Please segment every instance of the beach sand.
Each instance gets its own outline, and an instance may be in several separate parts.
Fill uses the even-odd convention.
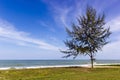
[[[45,68],[56,68],[69,67],[80,67],[87,68],[91,68],[91,64],[84,64],[82,65],[61,65],[47,66],[35,66],[21,67],[1,67],[0,70],[4,70],[15,69],[32,69]],[[113,64],[107,63],[109,64],[94,64],[94,68],[120,68],[120,63],[111,63]],[[117,67],[117,65],[118,65],[118,66]]]

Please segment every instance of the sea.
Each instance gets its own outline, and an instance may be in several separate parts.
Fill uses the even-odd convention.
[[[1,68],[5,67],[3,68],[8,67],[12,68],[17,67],[28,67],[35,66],[33,67],[38,66],[58,66],[73,65],[81,65],[90,64],[90,60],[0,60],[0,68]],[[100,64],[111,64],[116,63],[120,64],[120,60],[96,60],[95,63]]]

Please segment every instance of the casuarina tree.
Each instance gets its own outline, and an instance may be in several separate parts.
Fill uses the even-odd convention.
[[[110,36],[111,32],[110,33],[110,28],[105,26],[105,16],[104,14],[100,15],[98,15],[96,11],[92,6],[91,8],[90,6],[86,8],[86,12],[85,15],[80,16],[77,18],[78,24],[73,23],[72,26],[72,30],[71,30],[67,28],[66,29],[66,30],[68,34],[69,38],[64,41],[65,44],[68,49],[60,52],[67,54],[63,57],[68,57],[73,56],[73,58],[75,58],[79,55],[86,55],[84,56],[88,55],[90,58],[91,64],[91,68],[93,68],[93,63],[95,59],[95,54],[100,50],[102,50],[102,47],[108,43],[107,37],[108,38]]]

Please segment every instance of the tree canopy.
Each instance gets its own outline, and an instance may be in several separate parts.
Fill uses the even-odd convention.
[[[61,52],[66,54],[67,55],[63,57],[68,57],[73,56],[74,58],[80,54],[84,55],[88,55],[89,56],[91,61],[92,67],[93,69],[93,62],[95,54],[100,50],[102,50],[102,47],[108,43],[107,39],[110,35],[111,34],[110,29],[111,28],[105,28],[105,16],[104,14],[100,15],[98,15],[95,9],[89,6],[86,8],[86,12],[85,15],[80,16],[77,18],[78,24],[74,24],[73,22],[72,26],[72,30],[71,30],[67,28],[66,29],[66,30],[68,34],[69,38],[64,41],[65,44],[68,49],[65,51],[61,51]]]

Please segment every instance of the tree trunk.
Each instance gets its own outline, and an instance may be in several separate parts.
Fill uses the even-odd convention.
[[[93,60],[93,55],[90,56],[91,60],[91,68],[95,67],[93,65],[94,58]]]

